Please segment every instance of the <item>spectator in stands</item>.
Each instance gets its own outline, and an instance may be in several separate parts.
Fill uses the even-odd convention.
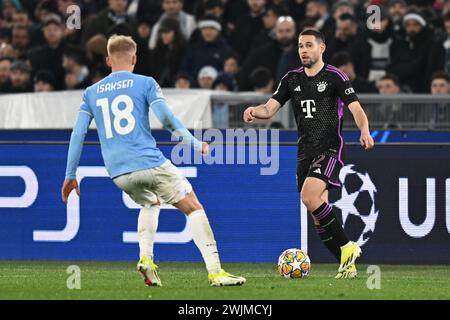
[[[206,66],[202,68],[198,74],[198,78],[199,87],[202,89],[212,89],[214,81],[215,81],[218,75],[217,71],[214,67],[210,66]]]
[[[204,4],[204,12],[200,15],[198,16],[201,17],[207,15],[212,15],[216,17],[218,19],[222,21],[224,12],[224,4],[225,3],[220,0],[206,0]],[[222,29],[226,26],[222,24]]]
[[[267,68],[261,67],[256,69],[251,73],[250,77],[250,81],[253,89],[253,91],[264,94],[271,94],[273,93],[274,81],[273,77],[271,73]]]
[[[191,87],[191,80],[190,76],[187,73],[183,72],[179,72],[175,77],[174,87],[177,89],[190,89]]]
[[[19,60],[15,60],[12,64],[10,70],[10,74],[9,79],[2,88],[2,92],[7,93],[19,93],[32,92],[33,90],[30,83],[30,76],[31,70],[29,66],[25,61]]]
[[[39,0],[35,7],[28,8],[28,12],[30,12],[30,18],[33,22],[33,26],[31,30],[31,43],[32,47],[42,45],[45,41],[45,39],[42,28],[45,22],[50,16],[57,15],[59,16],[59,14],[57,6],[57,2],[53,0]],[[83,27],[84,30],[84,24]]]
[[[363,78],[358,76],[355,71],[353,63],[352,63],[350,55],[346,51],[342,51],[334,54],[331,60],[331,65],[335,66],[345,73],[349,78],[355,91],[358,93],[376,93],[377,89],[374,83],[367,80]]]
[[[249,9],[247,2],[242,0],[228,0],[224,2],[224,13],[222,17],[226,25],[226,29],[224,30],[224,34],[227,38],[233,33],[236,28],[237,23],[242,17],[248,13]]]
[[[67,90],[83,89],[89,86],[89,70],[86,63],[85,52],[81,49],[77,47],[72,46],[65,49],[63,56],[63,67],[65,70],[65,85]]]
[[[3,57],[4,58],[0,58],[0,92],[2,92],[3,85],[9,80],[10,74],[10,70],[12,62],[12,60],[11,58]]]
[[[110,74],[110,69],[103,64],[100,64],[95,66],[91,69],[89,79],[90,77],[90,85],[94,84],[106,77],[106,76]]]
[[[299,22],[305,19],[305,11],[306,9],[307,1],[301,0],[290,1],[280,0],[273,0],[271,4],[282,9],[282,11],[288,13],[295,21]]]
[[[295,36],[296,34],[295,21],[293,27],[287,23],[284,28],[278,28],[277,31],[279,33],[284,33],[284,36],[278,35],[279,38],[285,37],[284,38],[286,42],[280,57],[278,63],[275,75],[275,81],[278,83],[285,74],[289,71],[297,68],[301,65],[298,55],[298,47],[296,43],[297,40]],[[283,19],[289,22],[291,17],[287,16],[285,17],[280,17],[278,21],[283,21]]]
[[[403,0],[390,0],[387,5],[388,5],[388,13],[393,23],[393,31],[398,32],[402,31],[403,27],[403,18],[407,11],[407,5],[405,1]]]
[[[153,76],[151,68],[152,58],[150,49],[148,48],[148,44],[154,22],[151,15],[141,15],[137,23],[136,35],[136,39],[134,39],[137,45],[137,62],[135,66],[134,73],[149,76]]]
[[[266,4],[266,0],[247,0],[247,4],[249,9],[247,13],[242,16],[236,23],[235,29],[233,31],[230,36],[230,44],[234,50],[244,58],[250,50],[252,42],[257,35],[263,28],[263,23],[262,19],[265,9]]]
[[[379,80],[386,72],[398,75],[400,83],[409,85],[416,92],[428,92],[432,87],[432,76],[436,70],[450,70],[450,1],[437,2],[431,7],[432,0],[398,0],[370,1],[369,4],[383,4],[386,9],[381,8],[381,28],[367,29],[362,19],[360,2],[353,0],[330,1],[326,0],[238,0],[198,0],[200,13],[204,13],[219,23],[220,29],[214,23],[209,26],[209,36],[218,35],[214,41],[205,41],[205,25],[197,31],[199,37],[191,37],[189,44],[190,54],[180,53],[178,58],[184,62],[188,57],[190,62],[183,65],[183,70],[189,71],[193,87],[197,87],[197,76],[200,69],[209,64],[218,71],[222,70],[237,79],[241,90],[253,90],[250,74],[258,67],[268,68],[275,83],[288,70],[295,68],[299,63],[294,35],[293,46],[285,46],[275,32],[274,23],[279,17],[283,17],[286,9],[295,11],[300,30],[312,26],[328,34],[326,55],[347,46],[351,58],[349,63],[345,63],[339,67],[348,74],[357,92],[373,92],[373,86],[364,80]],[[155,48],[151,55],[148,48],[152,32],[162,41],[162,33],[155,32],[153,25],[161,26],[165,16],[172,15],[183,24],[182,31],[193,30],[196,20],[184,12],[190,12],[194,1],[172,0],[38,0],[0,0],[2,16],[0,23],[0,89],[9,76],[8,70],[12,60],[29,60],[31,67],[31,79],[35,80],[38,70],[47,69],[55,76],[55,90],[64,88],[63,52],[68,42],[67,35],[71,36],[70,43],[78,46],[81,40],[88,53],[88,60],[84,63],[90,66],[104,65],[107,37],[112,33],[122,33],[134,35],[140,47],[136,72],[154,76],[164,86],[173,86],[178,69],[171,53]],[[66,31],[64,19],[54,15],[67,16],[66,8],[73,4],[81,4],[83,15],[95,14],[91,20],[88,16],[83,16],[82,39]],[[232,40],[247,48],[247,56],[231,57],[232,47],[224,45],[225,30],[228,26],[233,32]],[[354,30],[351,20],[357,25],[364,25],[364,37],[358,35],[351,45],[347,43]],[[439,24],[431,8],[442,14],[440,22],[447,32],[438,42]],[[109,73],[93,69],[88,82],[97,81]],[[72,84],[80,82],[73,71],[68,77]],[[335,29],[343,37],[332,40]],[[340,16],[353,18],[342,23]],[[445,84],[444,78],[438,78],[436,83]],[[406,9],[417,8],[417,10],[406,13]],[[171,74],[168,81],[164,80],[166,74]],[[135,19],[139,19],[139,33]],[[243,68],[238,72],[240,60]],[[252,37],[253,41],[241,41]],[[408,90],[400,86],[400,92]],[[331,12],[327,5],[333,5]],[[62,38],[58,30],[62,28]],[[173,45],[181,41],[174,40]],[[95,35],[87,39],[89,34]],[[34,9],[35,15],[30,14]]]
[[[154,26],[150,37],[149,46],[150,49],[154,49],[156,46],[158,37],[159,27],[162,20],[168,17],[178,19],[182,33],[186,39],[190,39],[191,35],[196,27],[196,23],[195,18],[191,15],[183,11],[183,0],[163,0],[162,7],[164,12],[158,21]]]
[[[349,14],[355,17],[355,13],[354,6],[351,2],[344,0],[342,0],[335,3],[332,8],[332,15],[336,22],[342,14]]]
[[[334,37],[329,41],[327,45],[327,49],[324,54],[324,60],[329,61],[333,54],[340,51],[345,51],[349,52],[353,44],[357,40],[358,32],[358,24],[354,16],[347,13],[345,13],[340,16],[336,22],[336,29]]]
[[[276,35],[275,36],[275,31],[278,18],[283,15],[283,14],[280,8],[273,6],[267,8],[262,17],[263,27],[264,27],[254,38],[251,47],[252,49],[264,46],[269,42],[275,39]]]
[[[11,44],[15,50],[16,52],[16,56],[20,59],[26,59],[26,52],[29,50],[30,46],[31,39],[30,31],[29,27],[22,25],[17,25],[13,27],[12,32],[12,37]]]
[[[232,76],[224,72],[220,72],[214,82],[212,86],[214,90],[219,91],[235,91],[235,84],[234,84]]]
[[[446,36],[441,47],[441,52],[435,54],[433,58],[439,59],[439,54],[441,57],[441,61],[442,59],[444,70],[448,73],[450,73],[450,12],[444,16],[444,23],[446,32]]]
[[[441,3],[441,7],[437,6],[439,8],[437,8],[438,10],[441,9],[442,16],[444,16],[448,13],[450,12],[450,1],[444,1],[444,3]]]
[[[5,27],[6,28],[0,28],[0,43],[7,44],[9,44],[11,41],[11,31],[10,29]]]
[[[448,73],[444,71],[440,71],[433,74],[431,84],[431,95],[446,95],[450,94],[450,77]],[[432,129],[440,128],[442,124],[448,124],[450,121],[450,108],[449,104],[444,102],[434,104],[434,113],[429,124],[429,128]],[[428,117],[421,117],[426,120],[430,118],[429,110],[426,115]]]
[[[63,17],[66,18],[70,15],[71,10],[69,10],[69,7],[76,5],[80,5],[80,1],[78,0],[57,0],[56,3],[58,14]]]
[[[43,29],[46,43],[31,50],[28,54],[28,59],[34,72],[42,69],[46,69],[52,72],[55,76],[57,85],[56,89],[59,90],[64,88],[64,77],[65,73],[62,66],[63,54],[65,48],[64,31],[65,26],[59,16],[50,14],[44,22]]]
[[[187,43],[180,29],[178,20],[171,18],[166,18],[161,21],[159,29],[159,37],[155,49],[151,51],[150,60],[150,65],[151,75],[156,79],[160,86],[165,87],[170,87],[174,83],[174,79],[180,68],[183,57],[187,47]]]
[[[154,24],[152,20],[150,15],[141,16],[137,23],[137,43],[139,48],[141,48],[148,47],[148,43],[150,38],[151,33],[153,24]]]
[[[236,76],[239,71],[240,68],[239,63],[239,58],[237,54],[233,53],[227,57],[223,63],[223,72],[224,72],[230,76],[233,83],[233,85],[234,91],[238,91],[238,87],[237,83]]]
[[[446,94],[450,94],[450,78],[449,74],[443,71],[441,71],[433,74],[431,84],[431,94],[436,95]]]
[[[99,65],[101,64],[106,66],[105,61],[107,54],[107,38],[103,35],[99,34],[92,37],[85,45],[87,58],[89,62],[89,65]],[[140,58],[140,52],[138,52],[138,58]],[[140,63],[138,59],[137,64]]]
[[[201,0],[196,2],[194,10],[195,16],[198,19],[206,15],[212,15],[216,17],[218,19],[223,22],[223,17],[225,8],[224,6],[224,2],[221,0]],[[222,29],[225,30],[225,24],[222,24]]]
[[[232,53],[229,57],[225,59],[223,67],[223,72],[224,72],[230,76],[232,80],[234,89],[235,91],[239,91],[239,88],[237,84],[236,76],[240,69],[239,60],[238,54]]]
[[[160,17],[162,13],[161,0],[129,0],[129,6],[127,12],[128,16],[134,19],[141,20],[145,16],[152,21],[156,22]]]
[[[196,3],[199,5],[195,8],[195,14],[197,21],[201,19],[201,17],[210,16],[214,17],[220,22],[222,29],[222,34],[226,27],[226,25],[223,19],[224,9],[224,5],[222,0],[200,0]],[[201,30],[197,27],[191,35],[189,42],[192,43],[198,43],[201,39]]]
[[[188,47],[182,63],[181,70],[188,73],[193,79],[196,79],[198,73],[201,68],[208,65],[213,67],[217,70],[222,71],[224,60],[233,52],[221,35],[221,25],[215,17],[211,16],[207,16],[200,20],[198,25],[201,31],[201,39],[199,43],[191,43]]]
[[[292,18],[282,17],[277,21],[276,32],[276,39],[270,42],[263,47],[252,50],[245,60],[241,70],[237,76],[238,84],[240,90],[250,90],[252,89],[249,77],[253,70],[259,67],[264,67],[270,70],[271,74],[275,79],[279,65],[279,61],[281,56],[296,47],[296,40],[295,23]]]
[[[382,6],[380,9],[380,17],[381,19],[379,23],[375,22],[372,29],[365,27],[366,30],[365,35],[357,38],[351,47],[350,51],[352,59],[354,63],[356,73],[362,78],[367,79],[370,81],[378,81],[386,72],[386,68],[391,60],[392,45],[394,41],[394,34],[390,20],[386,10]]]
[[[442,18],[439,23],[444,25],[441,29],[441,27],[433,26],[433,33],[434,35],[431,47],[427,50],[427,64],[425,77],[426,83],[431,85],[432,77],[434,73],[440,71],[444,70],[448,73],[450,70],[450,13],[446,13]],[[432,17],[433,23],[438,24],[438,21],[435,20],[436,17]],[[432,13],[431,16],[435,16]]]
[[[16,12],[20,9],[20,2],[15,1],[11,0],[3,0],[1,4],[2,19],[1,23],[0,23],[2,27],[6,27],[11,28],[13,23],[13,17]]]
[[[13,60],[18,58],[17,55],[17,51],[15,50],[14,49],[11,44],[2,43],[0,46],[0,58],[4,58],[4,57],[8,58],[12,58]]]
[[[319,30],[323,33],[325,38],[325,42],[328,43],[330,39],[334,37],[335,31],[335,21],[331,15],[330,15],[328,2],[325,0],[312,0],[307,2],[306,8],[305,17],[313,20],[315,29]]]
[[[12,25],[15,26],[23,26],[28,28],[32,28],[33,24],[33,22],[30,17],[28,11],[27,11],[23,9],[15,12],[12,17]]]
[[[44,0],[39,2],[38,2],[35,8],[34,13],[34,17],[38,20],[38,24],[44,24],[45,21],[49,16],[54,15],[59,15],[59,14],[56,1],[52,0]]]
[[[398,77],[392,74],[387,74],[381,78],[378,82],[377,84],[378,92],[382,95],[386,95],[397,94],[401,93],[401,88],[400,83]]]
[[[107,6],[107,4],[108,0],[100,0],[96,1],[88,0],[78,0],[76,1],[81,1],[81,3],[83,10],[87,16],[93,15],[99,12]]]
[[[111,30],[120,25],[128,30],[121,34],[133,35],[135,38],[136,28],[135,20],[134,20],[127,16],[127,12],[128,0],[108,0],[108,7],[100,12],[87,23],[81,38],[82,45],[85,45],[93,36],[100,34],[107,38],[115,32]]]
[[[41,70],[36,73],[36,74],[34,78],[34,92],[47,92],[54,91],[55,87],[55,79],[53,75],[50,71],[45,70]]]
[[[394,74],[398,76],[401,82],[409,86],[415,93],[428,92],[429,88],[429,83],[427,79],[428,52],[433,45],[433,39],[432,32],[427,27],[427,23],[420,13],[411,11],[404,16],[403,21],[406,33],[405,37],[394,40],[392,47],[392,60],[386,71]]]
[[[316,30],[315,24],[313,20],[307,18],[307,19],[302,20],[299,24],[298,22],[298,34],[299,34],[305,30],[308,29],[312,29]]]
[[[225,59],[223,67],[223,71],[234,76],[239,72],[240,67],[239,63],[239,59],[238,55],[233,53]]]
[[[427,24],[431,30],[435,30],[437,28],[441,28],[442,24],[442,21],[438,15],[437,11],[439,7],[439,3],[441,0],[436,1],[434,0],[409,0],[409,9],[411,9],[420,12],[421,14],[427,22]],[[434,6],[434,2],[436,2],[436,7]]]
[[[375,119],[382,119],[385,121],[384,126],[385,129],[401,129],[402,125],[399,121],[405,120],[406,115],[402,115],[402,107],[401,103],[395,102],[390,103],[383,103],[379,104],[375,110],[370,110],[368,113],[368,117]],[[394,95],[402,93],[402,89],[398,77],[392,74],[387,74],[379,80],[377,84],[378,90],[381,95]]]

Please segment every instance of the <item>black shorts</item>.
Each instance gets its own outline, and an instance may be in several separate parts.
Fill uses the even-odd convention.
[[[339,178],[339,173],[342,167],[342,163],[338,158],[330,156],[324,155],[320,155],[316,157],[308,159],[300,160],[297,161],[297,183],[298,191],[300,192],[307,177],[314,177],[319,179],[325,182],[327,186],[327,189],[334,188],[340,188],[341,184]]]

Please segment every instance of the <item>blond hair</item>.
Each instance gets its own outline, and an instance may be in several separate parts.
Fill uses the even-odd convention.
[[[118,35],[114,35],[109,38],[107,45],[107,51],[109,56],[115,58],[122,59],[120,58],[130,57],[136,53],[137,47],[136,42],[129,36]]]

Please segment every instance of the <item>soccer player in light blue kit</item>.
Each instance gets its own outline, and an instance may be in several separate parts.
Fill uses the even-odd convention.
[[[232,275],[224,271],[221,267],[216,242],[207,217],[190,184],[181,172],[159,150],[151,133],[148,114],[150,108],[167,129],[182,142],[190,144],[194,149],[206,156],[209,148],[207,143],[198,141],[173,114],[166,102],[159,86],[153,78],[132,74],[136,61],[136,44],[130,37],[113,35],[108,41],[108,55],[107,62],[113,73],[85,90],[77,120],[71,136],[65,180],[61,190],[62,198],[65,204],[73,188],[80,195],[76,175],[76,171],[80,158],[85,135],[92,120],[95,119],[103,157],[107,171],[117,186],[125,192],[137,203],[142,206],[138,220],[138,233],[140,252],[140,258],[136,269],[142,274],[146,285],[161,285],[153,259],[153,245],[158,223],[160,204],[165,203],[172,204],[187,215],[194,242],[199,249],[205,262],[211,286],[241,285],[246,282],[245,278]]]

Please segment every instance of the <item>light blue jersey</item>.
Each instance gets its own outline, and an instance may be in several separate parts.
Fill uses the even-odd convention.
[[[191,144],[197,150],[201,150],[201,143],[191,135],[169,109],[159,86],[153,78],[139,75],[126,71],[113,72],[113,73],[85,90],[77,121],[71,136],[66,173],[66,179],[74,179],[80,157],[85,135],[92,119],[95,119],[103,157],[106,168],[111,178],[127,173],[159,166],[167,160],[156,146],[156,142],[151,132],[148,114],[150,107],[165,127],[173,133],[177,132],[180,138]]]

